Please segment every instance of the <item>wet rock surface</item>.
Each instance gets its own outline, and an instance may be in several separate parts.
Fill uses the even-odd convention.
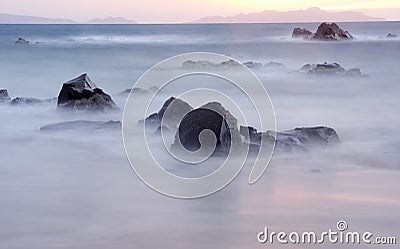
[[[211,102],[190,112],[182,119],[175,137],[175,142],[172,146],[173,149],[180,142],[185,149],[192,151],[197,151],[201,146],[199,139],[200,133],[205,130],[211,130],[215,135],[217,141],[215,150],[218,152],[229,152],[231,145],[239,145],[241,141],[240,135],[237,126],[237,119],[219,103],[215,102]]]
[[[112,99],[110,95],[106,94],[102,89],[98,88],[96,84],[93,83],[86,73],[82,75],[63,84],[63,85],[58,97],[57,107],[61,109],[79,110],[96,111],[101,111],[118,110],[118,109],[115,103]]]

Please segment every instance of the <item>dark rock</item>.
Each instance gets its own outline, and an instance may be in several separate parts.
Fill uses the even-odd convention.
[[[28,45],[29,43],[29,41],[25,39],[20,37],[16,42],[15,40],[15,44],[18,45]]]
[[[344,73],[345,71],[346,70],[337,63],[328,63],[326,62],[322,64],[306,64],[299,70],[305,72],[312,74],[327,74]]]
[[[10,98],[7,90],[5,89],[0,89],[0,104],[3,103],[7,103],[11,101],[11,98]]]
[[[25,97],[16,97],[18,98],[14,98],[11,102],[11,105],[34,105],[41,104],[43,101],[39,99],[35,98]]]
[[[249,146],[250,151],[259,151],[261,143],[275,147],[279,151],[284,151],[288,152],[297,151],[309,151],[315,148],[324,148],[332,146],[339,143],[339,137],[337,133],[334,129],[325,126],[298,128],[281,132],[268,131],[264,132],[258,132],[255,128],[241,126],[239,132],[237,119],[218,102],[211,102],[197,109],[192,109],[187,103],[173,97],[166,101],[160,111],[149,116],[146,120],[146,125],[151,124],[157,125],[157,129],[154,134],[161,134],[161,126],[160,117],[166,118],[170,115],[177,130],[175,134],[175,140],[170,149],[176,150],[180,148],[179,144],[189,151],[196,151],[200,149],[201,145],[199,138],[201,133],[206,130],[210,131],[215,135],[216,141],[216,146],[213,155],[225,155],[232,149],[240,149],[244,146]],[[166,126],[162,128],[175,133],[175,129]],[[169,106],[173,107],[167,113],[166,111]],[[179,111],[183,106],[186,110]],[[175,104],[178,106],[170,106]],[[179,124],[177,122],[181,120]]]
[[[353,68],[348,70],[345,70],[340,64],[336,63],[328,63],[326,62],[322,64],[307,64],[303,66],[300,70],[301,72],[305,72],[309,74],[322,75],[334,75],[345,76],[358,77],[362,77],[366,75],[362,75],[361,70],[357,68]]]
[[[40,131],[45,132],[52,132],[70,130],[95,130],[116,129],[121,129],[122,125],[120,121],[106,121],[108,122],[100,121],[92,121],[78,120],[76,121],[62,122],[60,123],[52,124],[44,126],[40,128]]]
[[[262,64],[261,63],[253,62],[246,62],[244,63],[243,64],[243,65],[251,69],[257,69],[262,67]]]
[[[392,33],[388,33],[386,36],[386,38],[397,38],[397,34]]]
[[[336,23],[329,24],[324,22],[325,23],[320,24],[316,32],[312,37],[312,39],[317,40],[337,40],[341,39],[346,40],[353,39],[353,36],[347,31],[342,30]]]
[[[336,131],[329,127],[322,127],[324,126],[317,127],[295,128],[294,130],[290,130],[282,132],[276,132],[268,131],[263,133],[258,131],[254,128],[250,127],[244,127],[242,126],[240,130],[242,135],[244,136],[247,143],[251,145],[260,145],[261,139],[268,144],[272,144],[275,142],[275,146],[276,150],[281,151],[289,152],[296,151],[308,151],[314,148],[324,148],[335,145],[339,143],[339,137]]]
[[[162,120],[164,125],[170,129],[178,128],[180,120],[189,112],[194,109],[189,104],[181,100],[174,97],[169,98],[163,105],[159,112],[152,114],[144,120],[146,127],[157,128],[161,126]],[[165,112],[169,109],[169,115],[163,120]],[[144,121],[139,121],[140,124]]]
[[[118,108],[112,99],[111,96],[103,92],[103,90],[97,87],[90,79],[86,73],[76,78],[65,83],[64,83],[58,97],[57,108],[80,110],[99,111],[114,110],[118,110]]]
[[[177,144],[181,143],[184,148],[191,151],[197,151],[201,147],[199,139],[200,133],[204,130],[210,130],[215,134],[217,141],[216,147],[214,152],[220,152],[225,153],[230,151],[231,143],[234,145],[241,145],[241,138],[237,126],[237,119],[219,103],[215,102],[211,102],[203,106],[190,112],[182,119],[175,137],[175,142],[172,146],[172,148],[177,147]]]
[[[310,30],[299,28],[295,28],[292,33],[292,37],[295,38],[310,38],[314,35],[313,34]]]
[[[340,64],[336,63],[328,63],[326,62],[322,64],[306,64],[299,70],[304,71],[310,74],[342,74],[346,72],[346,71]]]

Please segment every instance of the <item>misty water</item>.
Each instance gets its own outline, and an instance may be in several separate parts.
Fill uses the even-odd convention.
[[[262,245],[257,242],[257,233],[267,227],[276,232],[309,231],[321,232],[336,228],[337,220],[347,220],[350,231],[371,232],[378,236],[395,236],[400,239],[399,193],[400,187],[400,69],[400,38],[384,39],[387,32],[400,34],[400,22],[383,22],[379,23],[340,23],[341,27],[355,36],[356,40],[336,42],[305,41],[291,38],[293,27],[302,27],[315,31],[318,24],[168,25],[0,25],[0,89],[7,89],[11,97],[34,97],[43,99],[57,97],[63,83],[86,72],[95,83],[111,95],[121,110],[117,112],[95,113],[57,111],[55,102],[29,106],[0,105],[0,248],[263,248],[303,248],[311,245]],[[85,119],[98,121],[121,120],[127,95],[116,94],[132,86],[143,73],[156,63],[179,54],[200,51],[220,53],[244,62],[251,61],[265,63],[272,61],[284,63],[285,68],[272,69],[264,67],[253,70],[267,90],[275,110],[278,131],[300,127],[324,125],[335,128],[342,142],[336,147],[304,153],[282,153],[274,155],[265,175],[253,186],[247,182],[251,167],[245,167],[237,179],[221,191],[206,198],[191,200],[180,200],[164,196],[147,187],[134,173],[126,157],[120,130],[63,131],[55,133],[40,133],[40,127],[57,122]],[[326,61],[339,63],[346,69],[358,67],[366,77],[318,76],[295,72],[307,63],[322,63]],[[203,174],[203,168],[176,166],[172,163],[167,167],[178,175]],[[158,110],[164,100],[174,94],[173,85],[151,107],[151,111]],[[17,46],[13,43],[19,36],[30,40],[30,46]],[[204,96],[186,100],[198,107],[205,100]],[[189,88],[198,84],[187,79],[182,81]],[[364,248],[364,245],[339,245],[346,247]],[[332,248],[338,245],[324,244],[321,248]],[[175,89],[183,89],[179,82]],[[197,78],[203,82],[208,78]]]

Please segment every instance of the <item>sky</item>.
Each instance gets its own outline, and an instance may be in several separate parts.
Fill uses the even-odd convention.
[[[53,18],[63,18],[72,19],[78,21],[86,21],[90,19],[99,17],[102,18],[110,16],[120,16],[143,23],[173,23],[188,22],[206,16],[212,16],[216,15],[227,16],[235,15],[239,13],[244,13],[259,12],[265,10],[292,10],[305,9],[311,7],[319,7],[325,10],[362,10],[367,14],[385,18],[389,20],[400,20],[400,0],[285,0],[114,0],[110,1],[98,0],[0,0],[0,13],[16,14],[37,16]]]

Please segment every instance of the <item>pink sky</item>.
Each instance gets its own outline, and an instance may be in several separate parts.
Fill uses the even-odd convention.
[[[385,18],[389,20],[400,20],[400,0],[310,0],[306,1],[302,0],[114,0],[110,1],[96,0],[0,0],[0,13],[30,15],[54,18],[67,18],[79,21],[85,21],[96,17],[121,16],[143,23],[156,23],[165,22],[169,23],[180,22],[186,22],[206,16],[220,15],[225,16],[234,15],[240,13],[246,13],[257,12],[265,10],[290,10],[305,9],[309,7],[319,7],[326,10],[361,10],[368,15],[376,16]]]

